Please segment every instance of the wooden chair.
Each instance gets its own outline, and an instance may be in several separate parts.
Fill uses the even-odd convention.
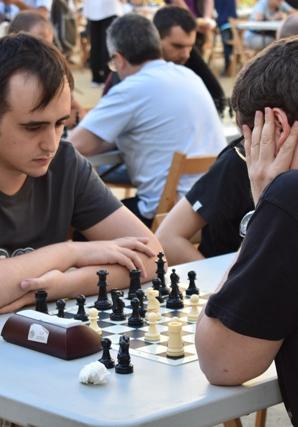
[[[167,213],[170,211],[177,201],[177,189],[180,178],[182,175],[193,174],[199,174],[207,172],[210,167],[214,162],[216,158],[215,156],[202,156],[188,157],[184,154],[179,152],[175,152],[173,158],[166,182],[157,210],[151,229],[154,233],[158,227],[158,226]]]
[[[229,43],[233,46],[233,53],[231,59],[231,63],[229,72],[230,76],[234,76],[236,74],[238,66],[242,67],[248,60],[254,56],[256,52],[248,49],[244,46],[242,37],[243,31],[238,28],[238,24],[241,20],[234,18],[229,18],[229,22],[231,27],[232,39]]]

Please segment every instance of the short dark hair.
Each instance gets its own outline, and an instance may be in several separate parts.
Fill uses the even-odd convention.
[[[41,24],[53,30],[51,22],[39,13],[35,11],[24,11],[17,14],[11,22],[8,29],[9,34],[13,33],[17,34],[21,31],[30,32],[32,28],[36,25]]]
[[[295,36],[287,39],[282,39],[273,43],[262,51],[247,64],[243,67],[238,76],[233,91],[231,100],[233,109],[236,111],[239,125],[246,124],[251,128],[253,127],[255,113],[257,110],[264,111],[265,107],[278,107],[284,110],[291,125],[298,119],[298,37]]]
[[[37,101],[34,110],[46,107],[59,91],[63,88],[66,78],[72,91],[74,84],[73,77],[63,56],[57,48],[37,38],[25,33],[18,33],[20,34],[6,36],[0,39],[0,113],[0,118],[5,112],[9,110],[9,105],[7,99],[9,87],[9,83],[12,76],[18,73],[25,73],[37,77],[43,88],[41,96]]]
[[[184,32],[188,34],[196,30],[197,25],[195,19],[191,13],[187,10],[183,8],[175,6],[166,6],[159,9],[154,15],[153,22],[157,29],[160,35],[161,39],[169,35],[172,27],[177,26],[181,27]]]
[[[114,54],[116,52],[121,53],[131,65],[139,65],[148,60],[160,59],[161,55],[160,39],[157,30],[150,20],[142,16],[133,13],[129,13],[114,20],[107,31],[107,44],[110,55]]]

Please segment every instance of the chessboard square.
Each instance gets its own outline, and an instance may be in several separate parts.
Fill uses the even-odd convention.
[[[165,335],[161,334],[160,335],[160,339],[156,342],[161,343],[167,343],[168,339],[168,335],[164,334]],[[146,343],[151,343],[150,341],[146,341],[144,336],[143,338],[142,336],[142,338],[139,339]]]
[[[184,343],[189,343],[194,344],[195,340],[195,338],[194,334],[190,334],[188,335],[184,335],[183,338]]]
[[[113,324],[115,325],[105,328],[105,331],[115,334],[124,334],[128,332],[133,330],[133,328],[123,325]]]
[[[196,323],[190,323],[188,324],[183,326],[183,331],[189,332],[194,334],[196,330]]]
[[[110,312],[104,311],[99,311],[99,316],[100,320],[109,319],[110,319]]]
[[[146,353],[151,354],[159,355],[164,353],[166,347],[157,343],[156,344],[154,343],[152,344],[151,342],[151,344],[143,348],[142,347],[142,352]]]
[[[113,322],[105,321],[100,320],[98,323],[98,325],[99,325],[101,329],[106,329],[115,325],[114,324]]]
[[[188,344],[190,345],[185,345],[184,348],[185,353],[189,355],[194,355],[198,354],[196,352],[196,348],[194,344]]]
[[[176,317],[180,319],[181,317],[185,317],[185,313],[184,313],[180,310],[171,310],[170,312],[166,313],[163,314],[165,318],[166,317],[171,318]]]
[[[142,351],[147,346],[153,345],[149,342],[146,342],[141,339],[133,339],[135,340],[131,340],[130,344],[130,348],[136,350],[136,349],[140,349]]]
[[[134,329],[132,330],[127,332],[126,335],[127,335],[131,338],[135,338],[136,339],[144,336],[144,331],[139,329]]]

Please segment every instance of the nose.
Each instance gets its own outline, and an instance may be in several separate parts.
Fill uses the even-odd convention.
[[[51,126],[43,133],[42,138],[40,145],[41,149],[45,152],[49,154],[51,153],[55,153],[57,150],[62,133],[63,129],[62,131],[60,128],[58,130],[55,126]]]

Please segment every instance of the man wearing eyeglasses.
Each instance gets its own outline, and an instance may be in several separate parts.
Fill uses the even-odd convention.
[[[191,71],[181,66],[164,61],[161,57],[161,49],[159,35],[153,24],[146,18],[133,14],[128,14],[115,20],[108,30],[107,37],[107,44],[111,60],[109,65],[115,68],[122,82],[114,87],[101,100],[95,108],[89,112],[71,136],[71,140],[83,155],[90,155],[109,150],[116,145],[122,154],[132,183],[137,189],[136,197],[124,200],[123,203],[141,219],[147,226],[151,225],[165,182],[174,152],[181,151],[189,155],[204,155],[217,154],[225,145],[221,124],[211,97],[201,80]],[[179,186],[179,193],[184,194],[199,176],[184,177]]]

